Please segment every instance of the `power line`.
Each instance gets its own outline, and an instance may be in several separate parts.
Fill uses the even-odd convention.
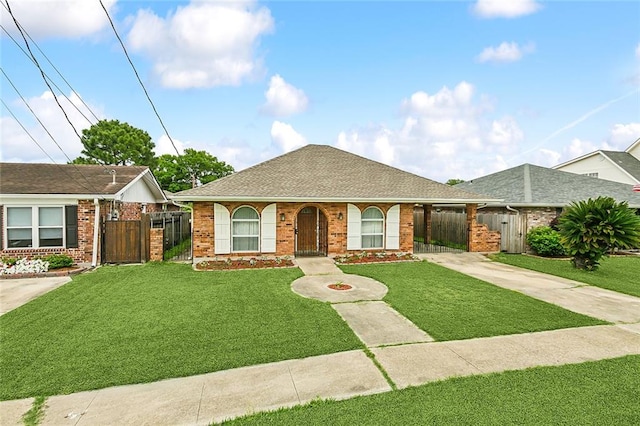
[[[155,106],[149,95],[147,90],[142,81],[134,65],[122,40],[116,29],[113,21],[102,1],[103,0],[98,0],[107,17],[115,35],[120,44],[129,63],[130,64],[137,79],[144,92],[144,93],[150,104],[164,131],[171,143],[178,156],[181,155],[176,146],[168,131]]]
[[[54,160],[51,156],[36,140],[4,101],[5,100],[0,99],[0,101],[5,108],[14,119],[28,136],[52,162],[54,164],[60,167],[63,172],[70,178],[75,181],[84,188],[88,190],[89,192],[93,191],[98,192],[85,177],[85,180],[91,185],[91,189],[80,182],[74,177],[67,172],[65,168],[64,168]]]
[[[72,128],[79,139],[81,139],[81,137],[77,130],[69,118],[66,112],[58,100],[55,94],[46,77],[44,72],[32,51],[28,42],[20,25],[14,15],[10,7],[9,1],[5,0],[7,10],[11,16],[13,21],[21,35],[25,43],[25,45],[28,51],[40,73],[45,83],[49,89],[54,95],[54,99],[56,103],[62,112],[66,120]]]
[[[63,154],[66,157],[70,164],[73,164],[76,170],[94,190],[97,194],[101,191],[96,190],[91,183],[77,167],[63,149],[34,111],[19,91],[13,82],[6,73],[3,68],[0,67],[0,71],[5,77],[21,99],[48,135]],[[106,171],[110,170],[103,165],[103,167]]]
[[[67,79],[63,75],[29,34],[23,26],[23,30],[29,39],[60,77],[66,84],[73,93],[78,93],[71,85]],[[57,85],[51,77],[47,75],[47,77],[54,86],[76,109],[89,123],[93,124],[89,118],[84,114],[80,108],[76,105],[65,95],[63,90]],[[29,54],[7,30],[4,26],[0,24],[0,27],[3,31],[35,66],[35,63]],[[79,96],[77,97],[97,122],[101,119],[91,110],[89,105]],[[6,6],[3,2],[2,4],[6,9]]]

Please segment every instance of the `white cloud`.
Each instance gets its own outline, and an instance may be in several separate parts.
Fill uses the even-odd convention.
[[[240,85],[243,81],[254,77],[262,71],[261,62],[254,55],[261,36],[273,31],[274,23],[269,10],[265,7],[257,7],[254,1],[210,3],[191,2],[186,6],[178,7],[175,12],[169,13],[166,18],[161,18],[149,10],[140,10],[135,17],[127,39],[132,50],[143,53],[153,61],[155,74],[159,77],[163,86],[173,88],[201,88],[228,85]]]
[[[463,81],[453,88],[443,87],[435,93],[417,92],[401,102],[403,124],[397,130],[384,125],[372,125],[339,132],[335,146],[441,182],[453,177],[468,179],[506,168],[504,156],[515,151],[524,136],[515,119],[508,116],[497,118],[491,117],[492,109],[483,96],[476,98],[474,85]]]
[[[177,139],[172,137],[170,140],[166,134],[162,134],[155,142],[155,149],[154,149],[156,156],[164,155],[165,154],[176,155],[176,149],[180,155],[184,153],[185,143]],[[171,140],[174,140],[172,145]]]
[[[516,121],[511,117],[507,116],[498,120],[494,120],[491,126],[491,130],[486,138],[490,143],[500,145],[510,145],[514,143],[522,141],[524,136]]]
[[[539,3],[534,0],[478,0],[473,7],[474,13],[480,17],[485,18],[514,18],[535,13],[542,7]]]
[[[97,1],[77,0],[21,0],[10,2],[11,10],[19,23],[31,37],[36,38],[54,37],[77,38],[94,34],[109,25],[106,15]],[[3,6],[0,16],[0,21],[5,28],[13,34],[19,34],[10,15]],[[116,0],[102,0],[108,11],[112,10]]]
[[[26,107],[22,104],[16,104],[16,108],[11,108],[33,137],[52,158],[58,163],[66,163],[68,160],[65,154],[71,159],[78,157],[83,147],[78,137],[64,117],[56,103],[53,94],[48,91],[39,96],[27,99],[28,103],[62,149],[64,153],[56,145],[41,126],[35,121],[29,113],[25,113]],[[0,134],[2,142],[2,148],[0,155],[2,161],[25,162],[52,162],[38,147],[12,117],[2,117],[2,126],[0,126]],[[87,119],[95,120],[76,93],[72,93],[66,99],[63,95],[56,96],[71,121],[80,134],[82,129],[88,128],[91,124]],[[103,114],[94,106],[89,106],[99,118],[103,118]]]
[[[628,147],[640,137],[640,123],[630,123],[626,124],[615,124],[612,128],[607,142],[609,146],[616,150],[623,150]]]
[[[281,153],[285,153],[301,147],[307,144],[306,139],[302,135],[295,131],[291,125],[278,121],[274,121],[271,128],[271,138],[273,142],[279,149]]]
[[[270,115],[280,117],[288,116],[304,112],[308,106],[308,99],[303,90],[299,89],[288,83],[279,75],[271,76],[269,87],[265,93],[266,101],[262,108],[264,112]]]
[[[490,62],[506,63],[511,62],[515,62],[523,58],[523,54],[531,53],[535,48],[533,44],[526,45],[521,48],[516,42],[502,42],[498,47],[490,47],[484,48],[482,52],[476,57],[477,61],[481,63]]]

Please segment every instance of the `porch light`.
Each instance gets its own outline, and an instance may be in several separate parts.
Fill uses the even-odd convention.
[[[280,221],[285,221],[285,215],[286,214],[282,213],[280,215]]]
[[[341,212],[339,212],[337,217],[339,221],[340,220],[343,220],[343,213]]]

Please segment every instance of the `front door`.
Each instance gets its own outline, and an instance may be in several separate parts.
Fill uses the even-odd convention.
[[[309,206],[304,208],[298,213],[296,221],[296,247],[295,256],[327,256],[327,232],[328,224],[325,215],[316,207]]]

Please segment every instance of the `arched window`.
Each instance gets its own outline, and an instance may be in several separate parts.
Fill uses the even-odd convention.
[[[239,208],[233,213],[231,222],[232,238],[232,252],[259,252],[259,246],[260,224],[258,212],[251,207],[245,206]]]
[[[374,249],[383,248],[384,236],[384,216],[381,210],[376,207],[369,207],[362,212],[361,221],[361,229],[362,243],[361,245],[362,249],[372,248]]]

